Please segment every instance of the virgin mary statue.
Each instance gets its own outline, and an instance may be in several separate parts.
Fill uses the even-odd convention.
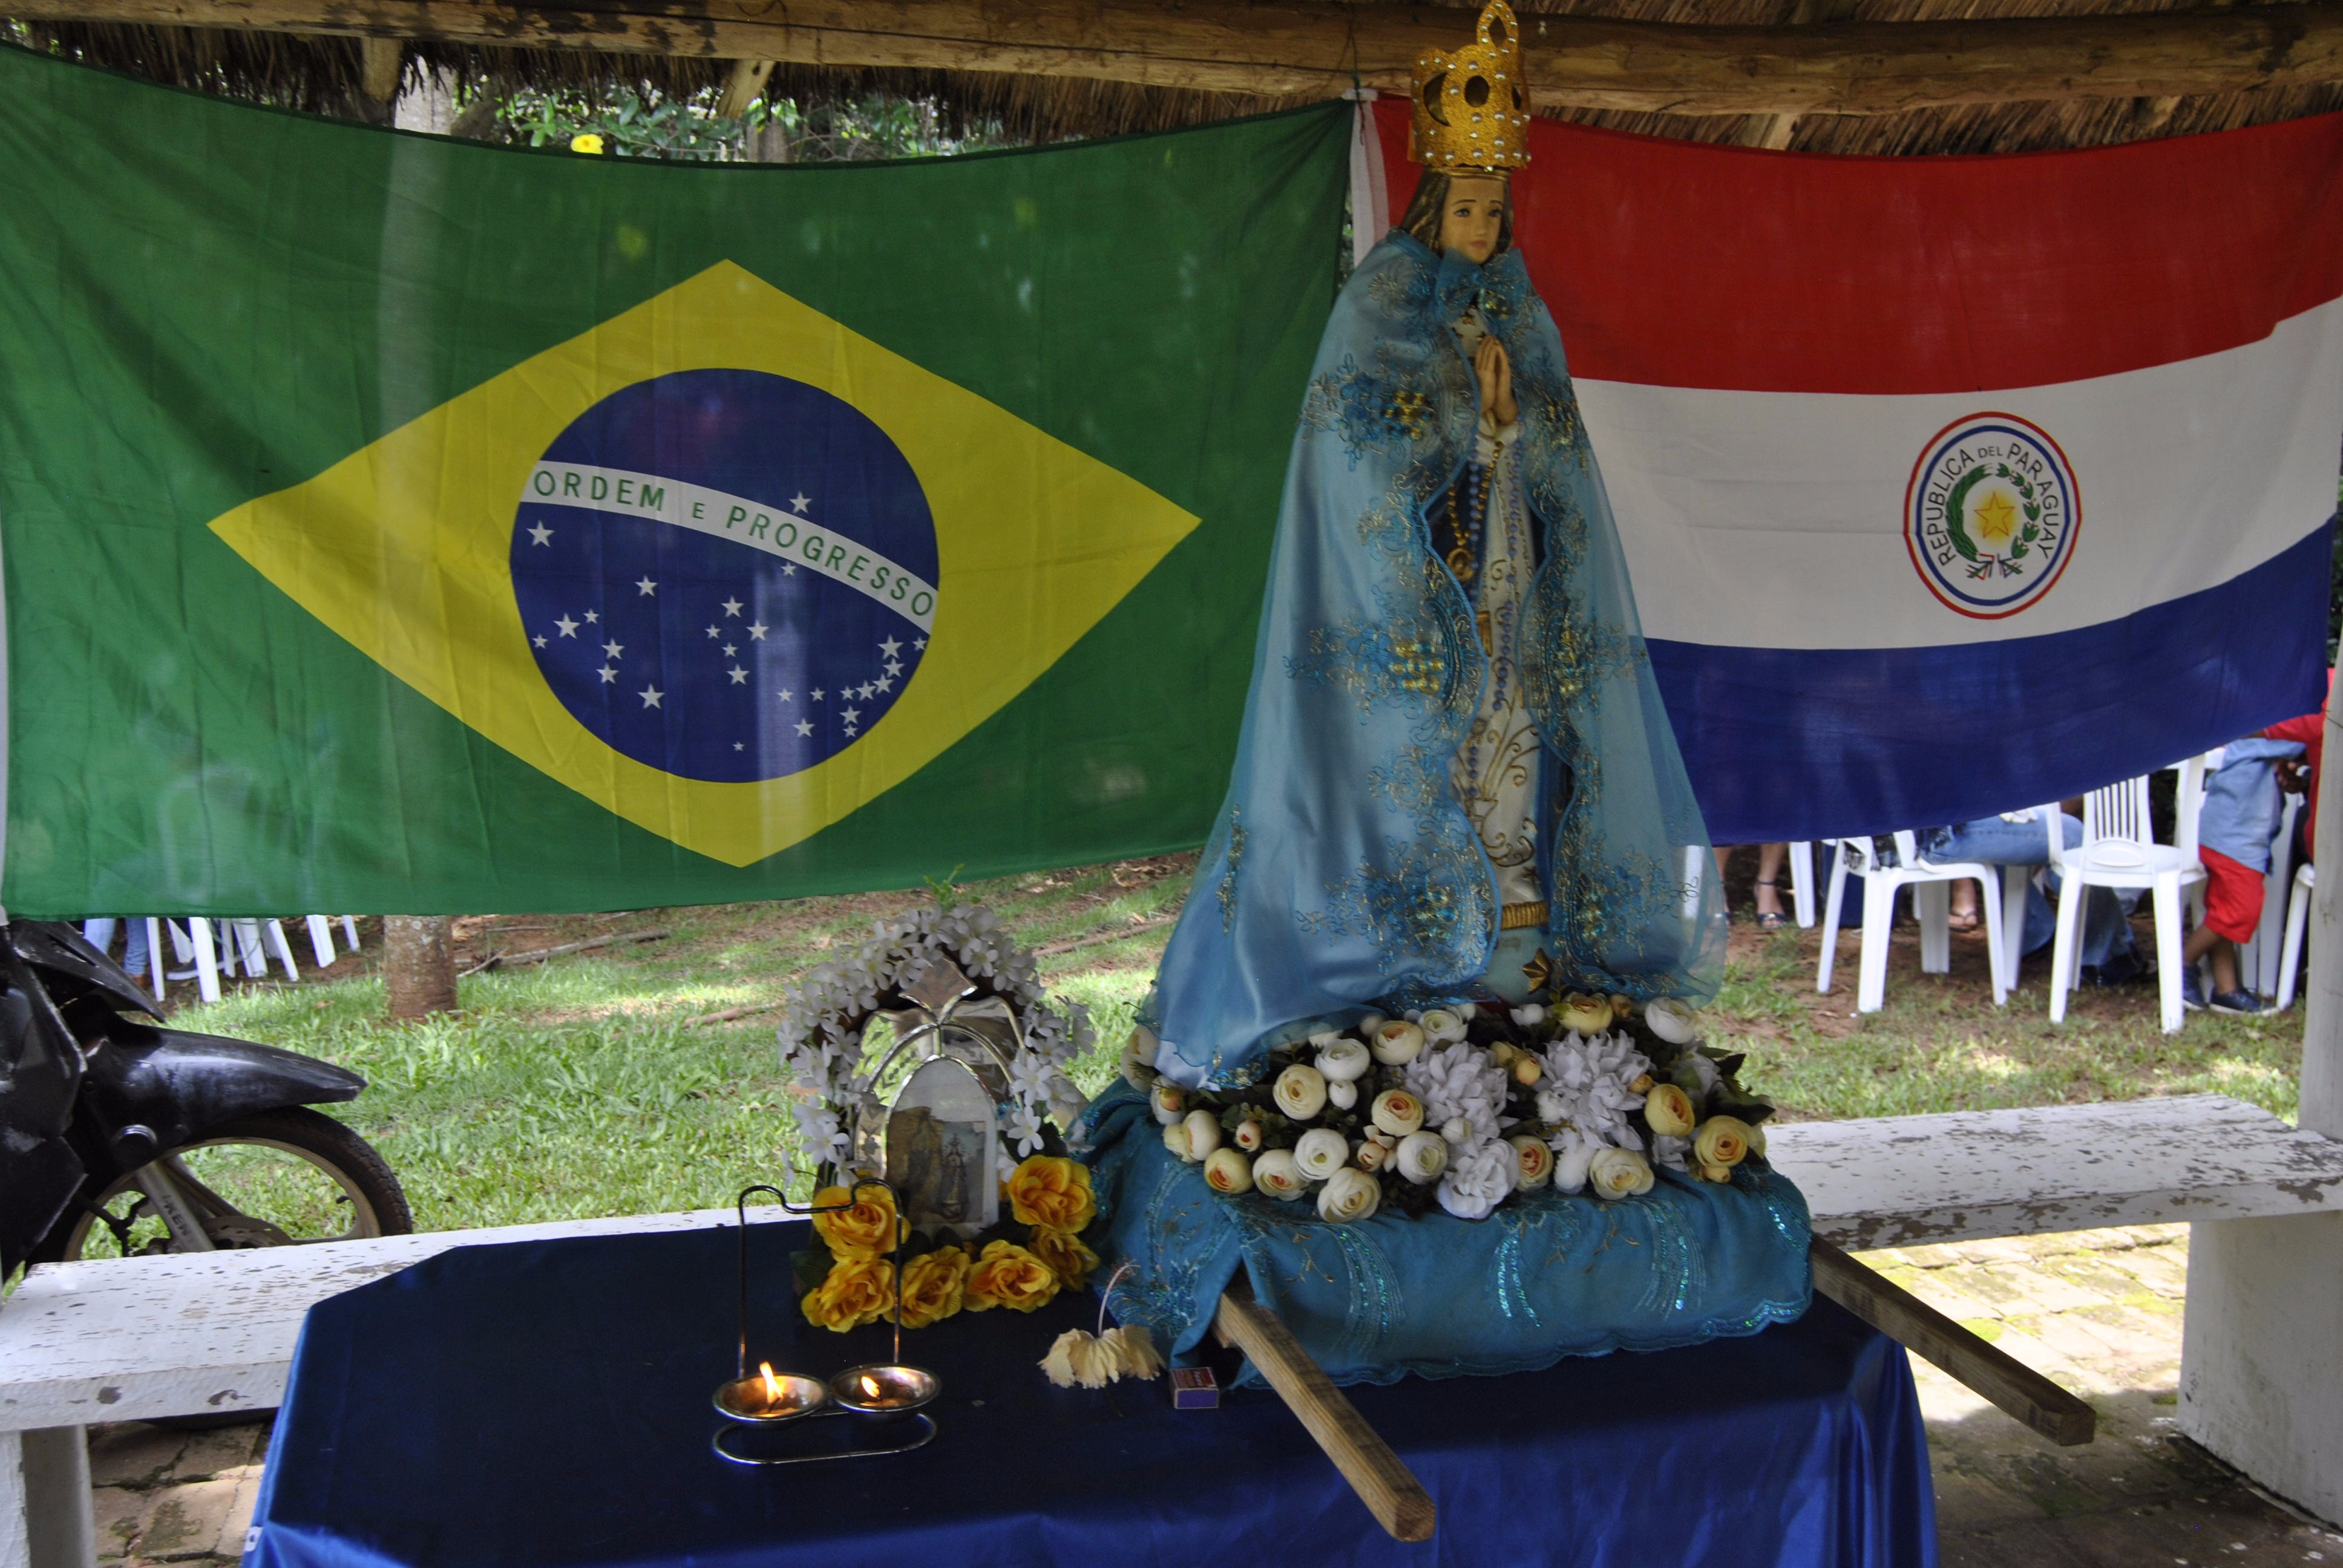
[[[1337,300],[1313,367],[1290,460],[1237,758],[1228,794],[1142,1020],[1157,1037],[1156,1069],[1188,1084],[1241,1082],[1269,1047],[1377,1011],[1470,1000],[1523,1003],[1571,990],[1706,999],[1725,934],[1704,826],[1651,671],[1609,503],[1581,419],[1561,340],[1516,249],[1508,174],[1528,161],[1517,35],[1505,0],[1490,0],[1473,45],[1418,61],[1411,157],[1427,166],[1403,221],[1362,262]]]

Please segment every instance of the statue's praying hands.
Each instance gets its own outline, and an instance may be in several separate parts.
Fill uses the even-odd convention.
[[[1502,343],[1493,335],[1483,337],[1473,353],[1473,368],[1479,383],[1481,408],[1498,429],[1515,422],[1519,413],[1513,392],[1510,363]]]

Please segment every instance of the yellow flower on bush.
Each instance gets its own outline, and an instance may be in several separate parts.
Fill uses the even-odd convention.
[[[589,155],[600,155],[606,150],[603,137],[598,134],[588,132],[573,136],[569,144],[570,150],[576,153]]]
[[[814,1214],[812,1224],[837,1258],[867,1257],[891,1251],[900,1236],[908,1235],[908,1225],[898,1217],[892,1195],[884,1188],[868,1185],[851,1207]],[[847,1204],[850,1197],[850,1190],[840,1185],[820,1189],[812,1200],[817,1209]]]
[[[1091,1272],[1100,1265],[1099,1256],[1075,1235],[1046,1226],[1035,1226],[1025,1247],[1049,1267],[1064,1288],[1080,1290],[1087,1284]]]
[[[841,1256],[820,1284],[803,1297],[800,1307],[809,1322],[842,1332],[885,1318],[893,1309],[893,1285],[890,1261],[873,1255]]]
[[[902,1323],[905,1328],[921,1328],[959,1313],[964,1306],[964,1292],[973,1262],[963,1249],[948,1246],[915,1258],[904,1265],[902,1287]]]
[[[1010,1178],[1005,1188],[1016,1221],[1026,1225],[1043,1226],[1070,1234],[1081,1231],[1095,1214],[1096,1209],[1089,1168],[1069,1158],[1036,1155],[1022,1161]]]
[[[1050,1302],[1059,1292],[1060,1281],[1052,1268],[1031,1251],[1004,1240],[989,1242],[969,1276],[965,1290],[965,1310],[980,1312],[999,1306],[1029,1312]]]

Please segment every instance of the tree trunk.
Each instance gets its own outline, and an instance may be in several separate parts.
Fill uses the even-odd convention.
[[[451,918],[444,917],[387,916],[385,920],[385,966],[390,1018],[395,1020],[417,1020],[437,1012],[457,1010],[457,986],[451,943]]]

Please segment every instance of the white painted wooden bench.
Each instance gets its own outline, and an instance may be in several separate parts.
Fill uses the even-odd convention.
[[[89,1422],[274,1407],[281,1401],[302,1319],[310,1304],[459,1245],[729,1224],[729,1210],[428,1234],[307,1247],[84,1262],[35,1269],[0,1311],[0,1568],[89,1568],[95,1548],[83,1429]],[[1770,1155],[1808,1195],[1817,1233],[1848,1250],[2174,1221],[2252,1221],[2343,1211],[2343,1145],[2218,1095],[1782,1126],[1770,1131]]]

